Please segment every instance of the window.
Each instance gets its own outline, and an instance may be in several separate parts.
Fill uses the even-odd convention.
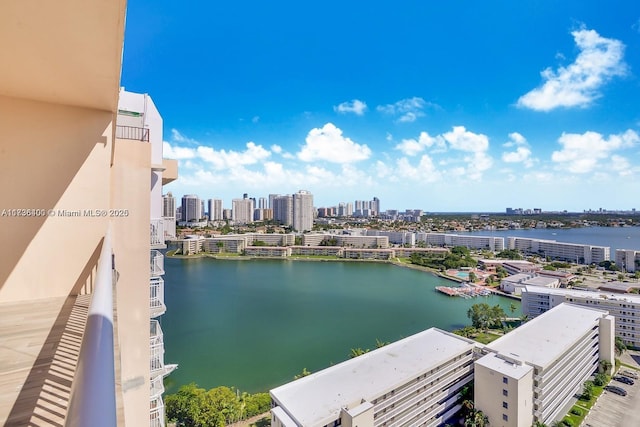
[[[502,391],[503,396],[508,396],[508,390],[504,389]]]
[[[508,377],[503,377],[502,383],[503,382],[504,384],[508,384]]]
[[[505,414],[503,414],[502,417],[503,421],[508,421],[508,416]]]
[[[508,403],[503,401],[502,403],[502,407],[506,409],[508,409]]]

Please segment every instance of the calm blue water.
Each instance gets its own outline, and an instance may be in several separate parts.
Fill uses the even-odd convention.
[[[509,313],[511,303],[517,304],[516,316],[520,313],[520,302],[493,296],[467,300],[443,295],[434,290],[435,286],[453,284],[432,274],[386,264],[347,262],[315,262],[268,260],[255,260],[165,259],[165,297],[168,310],[161,320],[165,336],[165,360],[169,363],[179,363],[179,369],[168,378],[168,392],[175,391],[177,386],[192,382],[208,388],[220,385],[234,386],[249,392],[263,391],[291,380],[305,368],[314,372],[347,359],[351,348],[375,348],[376,339],[394,341],[434,326],[450,330],[470,324],[465,312],[475,302],[499,304]]]
[[[505,237],[505,246],[507,237],[522,237],[540,239],[554,240],[561,242],[588,244],[599,246],[609,246],[611,249],[611,256],[615,258],[615,249],[629,249],[640,250],[640,227],[582,227],[584,228],[562,229],[533,229],[494,231],[481,231],[466,233],[453,232],[452,234],[466,234],[483,235],[501,237]]]

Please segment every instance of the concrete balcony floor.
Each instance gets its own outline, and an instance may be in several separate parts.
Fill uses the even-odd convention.
[[[25,302],[0,304],[0,425],[11,426],[63,426],[69,403],[72,382],[74,377],[91,297],[90,295],[82,295],[29,301]],[[123,420],[120,384],[116,384],[116,389],[118,408],[118,426]],[[116,348],[116,370],[119,371],[118,354]],[[116,372],[117,379],[120,372]]]

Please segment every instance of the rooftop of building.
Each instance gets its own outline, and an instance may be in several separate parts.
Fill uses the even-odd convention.
[[[640,289],[640,284],[634,283],[614,281],[615,282],[609,282],[605,283],[597,288],[601,290],[619,293],[626,293],[630,292],[634,289]]]
[[[583,307],[576,305],[563,303],[519,327],[516,331],[509,333],[489,344],[487,348],[514,359],[521,360],[544,369],[582,338],[586,332],[592,328],[599,318],[608,315],[607,311]]]
[[[557,285],[558,281],[558,278],[541,276],[537,276],[526,280],[523,283],[527,285],[538,286],[547,286],[556,283]]]
[[[370,352],[271,390],[271,394],[300,425],[323,425],[339,417],[341,408],[360,403],[362,399],[369,401],[392,390],[409,379],[416,377],[456,355],[473,348],[477,344],[472,341],[435,328],[431,328],[424,331]]]
[[[640,295],[626,294],[616,294],[611,292],[607,292],[594,290],[593,291],[563,288],[530,287],[525,287],[523,293],[531,291],[530,292],[553,295],[560,295],[594,299],[607,300],[630,302],[636,304],[640,304]]]
[[[521,361],[503,357],[494,353],[490,353],[475,361],[476,365],[479,365],[500,373],[508,377],[518,380],[522,378],[532,371],[533,367]]]

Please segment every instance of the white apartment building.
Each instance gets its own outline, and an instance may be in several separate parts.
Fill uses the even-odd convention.
[[[623,271],[631,272],[635,272],[636,270],[640,270],[640,251],[636,250],[617,249],[615,253],[615,261],[616,265],[623,269]]]
[[[314,217],[313,196],[309,191],[303,190],[299,190],[297,193],[293,194],[293,229],[300,232],[308,231],[312,230]]]
[[[461,408],[458,396],[460,390],[472,380],[475,342],[435,328],[427,330],[276,388],[270,391],[273,403],[272,427],[295,427],[354,426],[362,427],[395,426],[440,426]]]
[[[472,249],[484,249],[496,252],[504,250],[504,238],[500,237],[472,235],[463,235],[440,233],[417,233],[417,241],[424,241],[426,244],[434,246],[450,246],[448,247],[463,246]]]
[[[508,249],[517,250],[525,254],[537,255],[553,259],[582,264],[597,264],[606,260],[610,260],[610,247],[588,245],[562,242],[558,242],[553,240],[546,240],[517,237],[507,237]]]
[[[604,359],[614,364],[614,330],[615,318],[606,311],[569,304],[562,304],[530,321],[486,346],[483,350],[484,355],[475,362],[474,373],[474,406],[486,414],[492,427],[530,427],[535,420],[548,424],[563,416],[573,396],[580,391],[584,382],[598,369],[599,361]]]
[[[253,222],[253,200],[248,198],[241,199],[232,199],[232,219],[234,223],[239,224],[247,224]]]
[[[523,289],[527,286],[538,286],[552,288],[556,288],[560,287],[560,282],[559,278],[540,276],[535,273],[519,273],[514,275],[508,276],[502,279],[500,285],[500,289],[505,292],[516,295],[520,295]]]
[[[283,196],[275,196],[273,199],[273,219],[283,225],[288,226],[293,225],[293,196],[289,195],[285,195]]]
[[[223,199],[209,199],[208,202],[209,221],[219,221],[223,220]]]
[[[416,237],[415,233],[411,232],[401,231],[385,231],[369,229],[364,231],[364,234],[368,236],[387,236],[389,239],[389,243],[393,244],[402,245],[408,245],[412,247],[415,246],[416,241]]]
[[[530,317],[535,317],[564,302],[568,302],[572,304],[606,310],[616,318],[615,336],[621,338],[627,347],[640,348],[640,296],[628,294],[616,294],[608,292],[594,291],[587,291],[561,288],[555,289],[527,286],[522,292],[522,313]]]
[[[389,248],[389,238],[386,236],[370,236],[354,235],[328,234],[302,234],[302,244],[306,246],[318,246],[322,241],[335,240],[335,246],[362,248],[374,248],[385,249]]]
[[[176,237],[176,201],[174,197],[170,191],[168,194],[162,196],[162,216],[164,219],[164,230],[166,239],[172,239]]]

